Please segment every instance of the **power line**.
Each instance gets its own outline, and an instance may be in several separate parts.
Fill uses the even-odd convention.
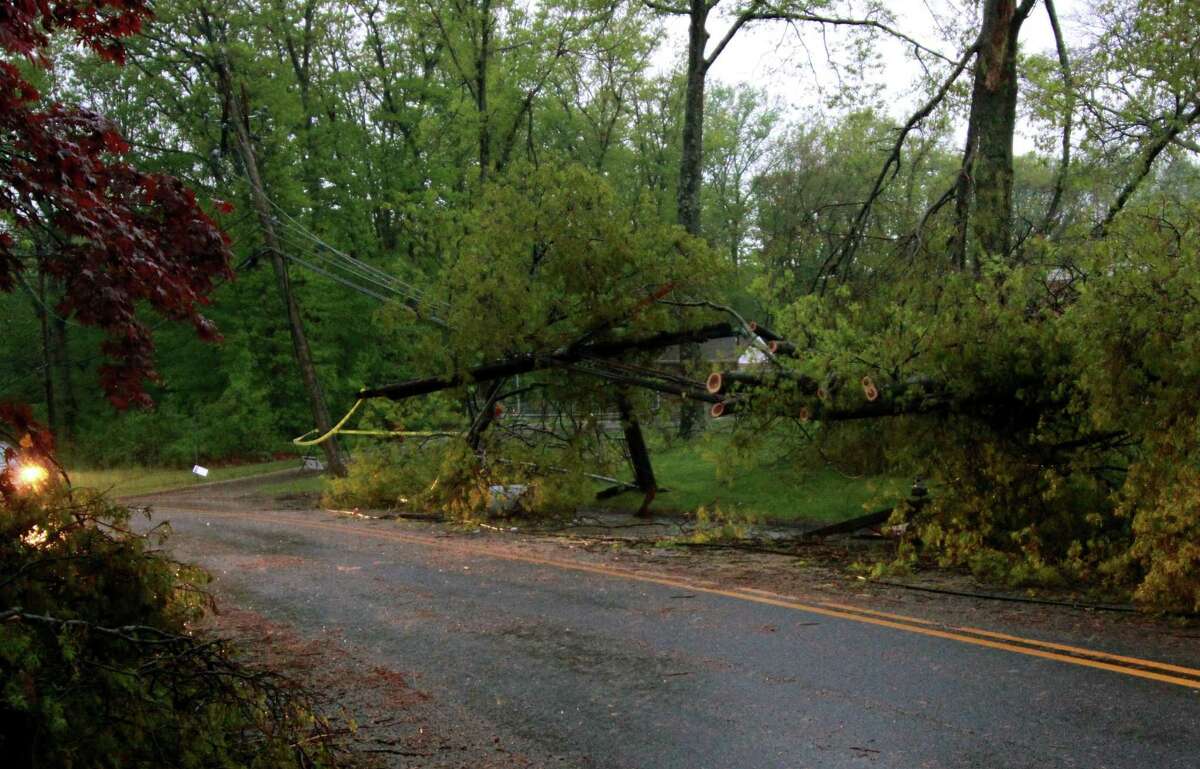
[[[391,301],[395,297],[387,297],[370,289],[356,284],[290,253],[281,252],[281,256],[304,267],[309,270],[328,278],[359,293],[384,302]]]
[[[348,276],[337,271],[343,267],[336,260],[330,259],[327,255],[304,244],[297,244],[288,234],[280,238],[282,244],[288,246],[289,251],[280,251],[281,255],[307,269],[322,275],[359,293],[384,302],[397,300],[413,311],[418,318],[428,321],[442,328],[449,328],[448,324],[437,314],[427,311],[425,302],[399,291],[395,287],[354,272]]]
[[[273,217],[273,221],[317,245],[307,247],[310,251],[331,262],[342,261],[341,267],[377,284],[387,285],[398,293],[403,293],[416,300],[425,303],[432,303],[422,290],[393,275],[335,248],[298,223],[284,212],[290,222]],[[279,208],[278,204],[270,201],[273,207]]]
[[[235,167],[231,171],[285,218],[272,215],[270,220],[282,229],[277,233],[290,249],[305,255],[307,260],[293,253],[280,253],[283,257],[363,295],[385,302],[398,299],[418,317],[446,329],[452,328],[448,323],[435,315],[421,312],[423,307],[430,307],[448,315],[452,309],[446,301],[428,299],[424,291],[394,275],[386,272],[331,245],[296,219]],[[631,364],[594,358],[579,364],[566,368],[615,381],[626,381],[639,375],[663,382],[659,387],[673,390],[696,388],[695,383],[677,375]],[[340,270],[367,285],[336,273]],[[323,261],[325,267],[319,266],[308,259]],[[296,235],[312,243],[297,242]]]
[[[244,181],[252,191],[262,196],[282,217],[271,215],[272,222],[314,244],[301,249],[309,257],[323,260],[333,269],[341,269],[379,288],[406,298],[409,306],[415,309],[420,306],[430,306],[443,313],[449,313],[449,305],[439,300],[432,300],[426,296],[424,291],[396,276],[380,269],[331,245],[296,219],[237,168],[228,163],[231,174]],[[433,316],[427,314],[424,319],[431,319],[440,325],[445,325]],[[297,242],[293,238],[288,242],[291,248],[297,248]],[[313,268],[310,263],[297,260],[301,265]],[[331,277],[327,271],[320,272]]]

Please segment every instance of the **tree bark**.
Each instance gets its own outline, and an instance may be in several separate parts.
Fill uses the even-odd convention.
[[[51,332],[46,299],[46,275],[39,271],[38,300],[35,304],[39,320],[42,346],[43,376],[43,386],[47,409],[47,417],[51,430],[57,434],[60,428],[56,406],[55,397]]]
[[[234,93],[231,75],[226,64],[220,61],[217,66],[219,83],[224,96],[230,103],[233,134],[251,189],[251,196],[259,222],[265,244],[270,251],[272,264],[279,292],[284,303],[295,357],[316,427],[322,435],[333,426],[304,329],[300,309],[293,293],[283,251],[275,229],[269,200],[264,189],[246,122],[247,106],[243,96]],[[338,441],[334,436],[321,444],[330,473],[339,477],[346,475],[346,468]]]
[[[637,513],[638,517],[649,517],[651,505],[658,492],[657,484],[648,450],[638,421],[627,393],[619,389],[616,399],[625,440],[628,450],[637,488],[644,494],[643,503]]]
[[[479,10],[480,37],[475,66],[475,92],[478,122],[478,155],[480,184],[486,183],[489,171],[491,146],[490,123],[488,112],[488,88],[487,71],[490,58],[492,29],[491,0],[481,0]]]
[[[386,397],[395,401],[473,383],[508,377],[539,370],[562,367],[590,358],[610,358],[625,354],[656,350],[689,341],[698,341],[736,336],[736,330],[728,323],[720,323],[700,328],[674,332],[664,332],[647,337],[596,343],[571,347],[545,355],[527,354],[478,366],[459,375],[422,378],[373,388],[365,388],[358,393],[360,398]],[[704,393],[702,386],[697,385],[698,393]]]
[[[995,257],[1006,257],[1011,250],[1012,230],[1013,146],[1018,94],[1017,45],[1020,28],[1037,0],[1025,0],[1018,6],[1016,0],[985,0],[979,50],[976,58],[966,147],[956,195],[957,223],[952,251],[959,265],[965,267],[969,259],[969,239],[973,239],[978,252]],[[981,262],[976,258],[971,260],[977,270]]]
[[[706,26],[710,5],[708,0],[691,0],[690,4],[684,114],[681,159],[677,195],[677,222],[691,235],[699,237],[701,230],[701,211],[700,192],[703,167],[703,136],[705,88],[708,65],[705,54],[709,36]],[[678,433],[681,438],[690,438],[700,420],[700,415],[696,405],[685,400],[680,405]],[[700,357],[699,345],[689,344],[680,348],[680,363],[686,366],[698,364]]]
[[[472,450],[478,452],[480,447],[483,433],[489,428],[496,416],[496,410],[502,388],[505,382],[505,377],[493,380],[480,410],[475,417],[468,432],[467,441]]]
[[[301,162],[305,187],[310,203],[311,218],[310,225],[315,228],[319,225],[318,218],[327,208],[323,202],[324,194],[319,173],[314,165],[320,153],[314,133],[316,115],[313,106],[312,81],[312,54],[314,43],[314,23],[317,7],[317,0],[305,0],[302,7],[301,22],[297,29],[301,38],[298,46],[292,30],[295,25],[288,17],[288,10],[283,0],[274,0],[275,12],[286,21],[281,25],[286,58],[293,71],[299,96],[301,111],[299,129],[304,138],[305,152]]]
[[[59,397],[60,436],[72,436],[76,428],[79,408],[73,384],[72,365],[69,344],[68,326],[66,320],[56,315],[53,319],[52,330],[53,342],[52,347],[55,364],[58,371],[56,392]]]
[[[1068,50],[1057,15],[1054,0],[1044,0],[1044,4],[1055,41],[1060,73],[1067,94],[1062,126],[1060,162],[1055,177],[1051,200],[1041,226],[1041,231],[1048,234],[1057,225],[1062,200],[1065,192],[1067,176],[1071,166],[1071,147],[1074,118],[1075,96],[1075,85]]]
[[[677,221],[691,235],[699,235],[701,226],[700,188],[702,173],[705,84],[708,66],[704,56],[709,36],[706,27],[707,18],[710,8],[708,0],[692,0],[690,7],[688,52],[686,72],[685,101],[682,141],[682,150],[677,197]]]

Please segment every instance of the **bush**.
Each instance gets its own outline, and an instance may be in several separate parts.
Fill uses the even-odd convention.
[[[377,509],[422,509],[421,500],[438,477],[441,453],[437,447],[429,451],[402,444],[381,444],[356,451],[353,462],[349,463],[347,477],[329,479],[323,498],[325,504],[338,507],[359,507]]]
[[[129,511],[94,497],[55,487],[43,493],[0,497],[0,662],[0,753],[14,766],[198,766],[276,767],[328,763],[321,741],[307,739],[322,727],[301,691],[274,673],[240,664],[230,646],[219,638],[195,635],[188,625],[203,613],[202,573],[167,559],[157,548],[165,532],[144,536],[131,532]]]
[[[331,479],[323,500],[329,505],[420,511],[443,515],[452,520],[471,521],[520,513],[532,517],[553,517],[571,513],[585,500],[592,498],[591,483],[584,474],[584,458],[572,447],[555,450],[535,450],[521,445],[505,444],[502,457],[482,461],[462,439],[455,438],[417,445],[391,445],[365,450],[357,455],[345,479]],[[496,486],[524,488],[512,508],[491,491]]]

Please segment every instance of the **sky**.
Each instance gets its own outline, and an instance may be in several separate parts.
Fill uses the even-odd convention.
[[[803,25],[798,31],[785,23],[770,21],[741,29],[710,70],[710,81],[734,85],[748,83],[764,89],[785,108],[787,116],[797,119],[814,111],[832,114],[825,96],[838,90],[838,75],[824,54],[823,34],[816,25]],[[880,95],[894,118],[903,121],[918,103],[913,86],[922,76],[922,67],[905,52],[906,45],[886,35],[876,36],[881,67],[869,80],[883,89]],[[941,41],[938,25],[970,23],[956,0],[883,0],[896,18],[895,27],[918,41],[955,59],[959,52],[952,46]],[[1040,2],[1021,29],[1022,51],[1054,54],[1054,38],[1044,9]],[[657,50],[653,64],[660,70],[668,71],[681,61],[686,49],[686,17],[670,17],[666,23],[666,43]],[[1083,25],[1089,0],[1056,0],[1055,5],[1068,47],[1084,38]],[[1019,128],[1014,147],[1018,153],[1031,151],[1034,145],[1034,128],[1025,122]],[[710,52],[729,27],[728,19],[710,19]],[[831,47],[846,39],[845,32],[830,31],[827,38]],[[733,6],[728,0],[721,4]]]

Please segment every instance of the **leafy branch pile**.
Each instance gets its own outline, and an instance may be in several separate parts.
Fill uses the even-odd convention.
[[[1020,265],[986,261],[978,274],[951,271],[934,281],[913,277],[866,288],[848,283],[826,296],[804,296],[780,314],[779,327],[797,341],[797,358],[787,359],[787,382],[812,382],[815,389],[759,385],[741,394],[740,429],[757,434],[780,421],[826,420],[810,426],[819,441],[832,432],[844,454],[882,453],[893,468],[928,478],[932,500],[919,511],[899,510],[894,521],[911,523],[903,554],[911,565],[921,555],[1017,584],[1091,584],[1128,592],[1146,605],[1190,612],[1200,610],[1200,497],[1197,492],[1200,366],[1194,352],[1200,341],[1200,209],[1192,208],[1165,218],[1147,210],[1132,211],[1103,238],[1081,237],[1065,245],[1032,244]],[[894,392],[883,419],[874,404],[886,401]]]
[[[191,626],[207,609],[201,572],[167,559],[157,548],[166,532],[139,535],[130,530],[130,512],[101,499],[56,487],[52,490],[5,497],[0,505],[0,750],[10,763],[22,766],[212,766],[265,767],[329,765],[334,759],[326,743],[327,727],[314,713],[307,694],[286,678],[240,661],[231,645],[220,638],[195,632]]]

